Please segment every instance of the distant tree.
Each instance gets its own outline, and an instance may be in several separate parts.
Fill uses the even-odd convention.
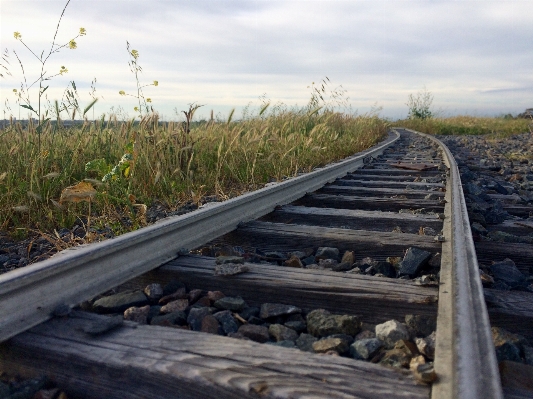
[[[426,119],[430,118],[434,115],[431,110],[431,106],[433,101],[433,95],[424,87],[423,91],[417,93],[415,97],[413,94],[409,94],[407,105],[409,110],[408,119]]]

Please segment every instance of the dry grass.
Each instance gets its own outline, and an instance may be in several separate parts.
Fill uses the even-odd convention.
[[[530,120],[519,118],[515,119],[509,118],[496,118],[484,117],[462,116],[457,116],[446,118],[409,119],[396,122],[401,126],[430,134],[453,135],[473,135],[490,134],[496,137],[505,137],[530,131]]]
[[[371,146],[383,138],[389,124],[375,115],[351,116],[318,109],[285,110],[279,108],[267,114],[264,107],[258,115],[238,122],[210,122],[187,126],[180,123],[159,123],[157,114],[148,115],[138,124],[119,122],[111,115],[107,121],[86,122],[82,127],[64,128],[60,122],[48,122],[40,135],[41,149],[39,153],[35,125],[24,128],[17,122],[0,131],[0,230],[16,232],[16,236],[23,237],[30,231],[52,232],[56,229],[72,226],[76,219],[86,217],[90,214],[93,225],[109,227],[117,234],[144,226],[143,211],[156,199],[175,208],[188,201],[201,202],[203,197],[215,195],[220,199],[226,199],[247,191],[259,188],[269,181],[283,179],[345,157]],[[60,202],[61,193],[66,188],[84,180],[90,182],[97,192],[90,202]],[[125,214],[132,222],[122,223]]]

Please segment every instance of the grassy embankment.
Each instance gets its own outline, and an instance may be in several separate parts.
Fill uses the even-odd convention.
[[[488,134],[495,138],[503,138],[511,135],[523,133],[531,131],[531,120],[520,118],[515,119],[509,118],[496,118],[484,117],[462,116],[455,116],[457,117],[441,118],[413,119],[400,120],[394,124],[429,134],[442,135],[483,135]]]
[[[384,137],[389,123],[373,115],[353,116],[317,109],[286,110],[266,112],[264,107],[257,116],[241,121],[212,122],[191,126],[190,131],[180,123],[158,123],[156,114],[143,118],[140,124],[118,122],[111,116],[108,121],[87,122],[81,127],[65,128],[55,121],[48,123],[40,136],[40,153],[35,125],[24,128],[17,122],[0,131],[0,230],[8,231],[17,239],[36,232],[48,232],[64,227],[70,228],[77,218],[90,216],[91,226],[98,227],[108,226],[117,234],[142,227],[145,223],[142,213],[156,199],[176,208],[190,200],[200,204],[204,196],[216,195],[220,199],[226,199],[260,187],[273,179],[280,180],[345,157],[369,147]],[[84,180],[89,182],[96,191],[90,202],[59,201],[63,190]],[[124,216],[131,221],[124,224]]]

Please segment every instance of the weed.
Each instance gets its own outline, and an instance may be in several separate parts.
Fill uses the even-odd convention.
[[[130,45],[127,41],[127,50],[130,57],[130,61],[128,63],[131,71],[135,76],[136,81],[137,95],[128,94],[123,90],[119,90],[119,94],[123,96],[130,96],[136,98],[138,101],[138,106],[134,107],[134,110],[139,113],[139,115],[142,119],[143,115],[143,107],[146,115],[147,114],[154,111],[152,106],[147,104],[152,102],[152,99],[145,97],[143,92],[143,88],[150,86],[158,86],[159,82],[156,80],[149,84],[141,85],[139,79],[139,75],[142,71],[141,67],[138,63],[139,53],[137,50],[133,49],[130,50]]]
[[[408,101],[406,104],[409,108],[408,119],[419,119],[424,120],[432,118],[433,114],[431,111],[431,105],[433,101],[433,95],[424,87],[423,91],[419,92],[415,97],[413,94],[409,94]]]

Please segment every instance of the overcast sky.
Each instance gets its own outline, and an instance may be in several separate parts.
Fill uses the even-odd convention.
[[[407,1],[345,1],[325,0],[307,1],[143,0],[71,0],[60,26],[56,43],[65,44],[83,27],[88,34],[77,39],[78,49],[64,49],[50,57],[45,68],[50,74],[65,66],[69,73],[52,79],[48,93],[50,99],[60,99],[69,81],[75,80],[83,106],[92,101],[89,93],[92,79],[97,79],[95,96],[102,97],[94,110],[97,115],[122,107],[132,118],[136,99],[120,97],[119,91],[136,94],[136,81],[128,66],[127,40],[139,53],[138,63],[144,69],[139,79],[143,85],[158,80],[159,87],[145,87],[144,94],[152,99],[154,108],[167,119],[177,119],[173,109],[184,110],[193,102],[204,105],[196,115],[208,117],[211,109],[223,117],[235,106],[239,117],[243,105],[259,106],[263,95],[273,103],[303,106],[308,102],[311,82],[319,83],[326,75],[331,80],[330,89],[342,85],[354,110],[364,113],[376,106],[383,107],[381,115],[395,119],[407,116],[407,95],[426,89],[434,95],[434,109],[445,114],[495,115],[520,112],[533,105],[533,1]],[[10,75],[0,79],[2,108],[7,97],[14,116],[19,116],[13,89],[19,89],[23,77],[13,49],[23,62],[28,84],[38,78],[40,67],[28,50],[12,36],[18,30],[27,45],[39,55],[44,49],[48,53],[59,17],[66,1],[44,0],[0,0],[1,30],[1,50],[9,49]],[[36,104],[36,88],[30,91]]]

